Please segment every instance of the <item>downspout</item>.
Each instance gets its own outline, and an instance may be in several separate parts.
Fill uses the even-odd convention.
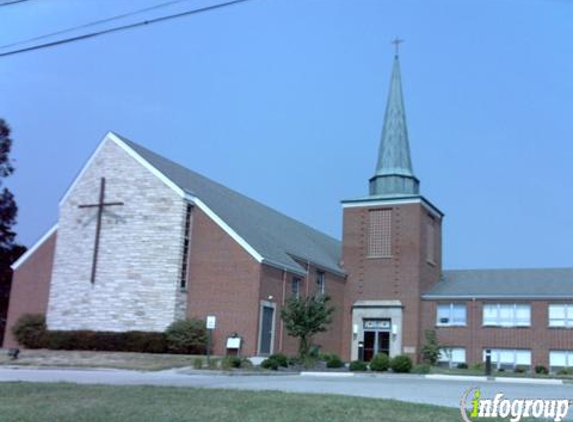
[[[286,269],[287,268],[283,269],[283,279],[281,307],[281,312],[285,305],[286,285],[287,273]],[[280,318],[279,337],[279,350],[282,354],[283,350],[283,346],[284,326],[284,322],[282,318]]]

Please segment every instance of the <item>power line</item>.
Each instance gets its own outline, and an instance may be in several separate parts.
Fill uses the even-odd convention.
[[[182,12],[161,17],[138,22],[95,32],[85,34],[52,42],[47,43],[2,53],[0,53],[0,57],[8,56],[31,51],[60,45],[96,37],[102,35],[125,30],[156,23],[195,14],[203,13],[209,11],[222,8],[236,4],[246,2],[252,0],[234,0],[228,2]]]
[[[30,0],[10,0],[12,1],[3,2],[5,3],[0,3],[0,7],[5,6],[12,5],[18,3],[24,2]]]
[[[121,19],[153,10],[169,6],[178,3],[184,2],[190,0],[173,0],[145,8],[113,16],[84,24],[79,25],[54,32],[30,38],[12,43],[1,45],[0,49],[25,44],[34,41],[51,37],[80,29],[86,28]],[[15,0],[16,2],[27,1],[29,0]]]

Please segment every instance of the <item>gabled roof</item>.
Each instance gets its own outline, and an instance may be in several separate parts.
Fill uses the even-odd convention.
[[[192,198],[204,204],[214,217],[221,220],[221,224],[229,227],[253,254],[262,256],[262,261],[274,266],[304,274],[307,270],[297,262],[294,257],[311,262],[322,268],[343,275],[345,271],[338,266],[341,254],[341,242],[277,211],[155,153],[136,143],[111,132],[110,139],[116,137],[170,181]]]
[[[424,296],[425,299],[505,299],[545,299],[561,299],[573,298],[573,268],[548,268],[546,269],[494,269],[472,270],[456,270],[444,271],[443,280]]]

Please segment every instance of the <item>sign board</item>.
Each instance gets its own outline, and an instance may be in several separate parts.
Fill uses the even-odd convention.
[[[241,338],[238,337],[234,338],[232,337],[227,339],[227,349],[236,349],[236,350],[240,349],[241,345]]]
[[[214,330],[216,326],[216,317],[214,316],[208,316],[207,319],[206,324],[206,328],[212,330]]]

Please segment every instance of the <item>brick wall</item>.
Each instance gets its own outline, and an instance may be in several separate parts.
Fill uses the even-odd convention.
[[[548,302],[544,301],[523,302],[517,301],[502,301],[492,300],[487,303],[531,303],[531,327],[520,327],[516,328],[502,327],[483,327],[483,301],[471,301],[465,302],[467,306],[467,327],[436,327],[436,310],[438,301],[423,301],[424,329],[432,329],[436,331],[440,343],[446,346],[466,347],[466,361],[471,364],[482,361],[483,350],[489,348],[527,349],[532,351],[532,366],[539,365],[549,366],[549,350],[573,350],[573,330],[564,328],[548,328]],[[550,303],[559,303],[559,301],[553,301]],[[443,303],[450,303],[450,300]]]
[[[27,314],[46,314],[56,240],[57,234],[55,232],[45,240],[14,272],[7,322],[7,327],[4,340],[4,347],[16,347],[17,343],[13,337],[11,331],[12,326],[16,323],[20,316]]]

